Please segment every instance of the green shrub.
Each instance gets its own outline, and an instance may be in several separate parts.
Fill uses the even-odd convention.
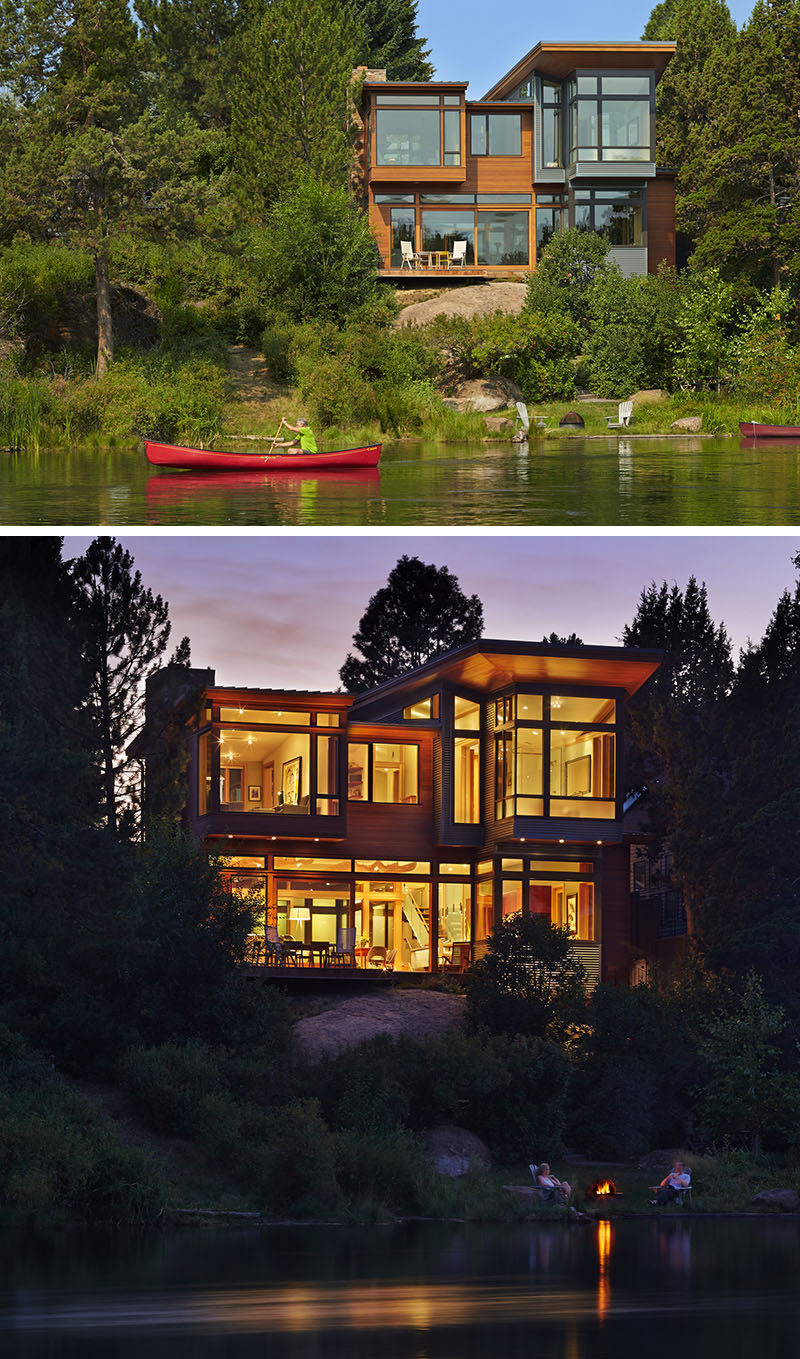
[[[589,322],[592,333],[585,350],[588,383],[598,396],[620,398],[643,388],[673,388],[675,379],[673,347],[675,342],[678,310],[687,285],[671,270],[662,267],[658,275],[627,278],[614,266],[597,275],[589,295]]]
[[[331,1209],[342,1203],[336,1176],[337,1142],[321,1115],[317,1101],[312,1098],[298,1098],[267,1112],[260,1127],[260,1137],[255,1146],[251,1139],[248,1172],[256,1202],[272,1212],[292,1210],[312,1213]]]
[[[568,930],[554,926],[543,916],[515,914],[504,919],[494,930],[488,940],[486,953],[474,966],[467,978],[467,1017],[473,1029],[484,1027],[493,1033],[526,1034],[559,1040],[585,1015],[587,990],[587,973],[574,951]]]
[[[218,1052],[209,1045],[193,1039],[183,1043],[167,1042],[157,1047],[132,1049],[123,1056],[120,1065],[120,1073],[126,1085],[154,1125],[164,1131],[185,1136],[192,1134],[200,1137],[214,1125],[210,1119],[217,1107],[217,1099],[225,1093],[225,1084],[220,1069]]]
[[[472,349],[472,362],[481,372],[500,375],[516,383],[521,389],[526,400],[533,402],[551,399],[569,399],[575,391],[575,369],[571,361],[579,351],[581,340],[580,330],[568,316],[527,311],[518,316],[498,313],[489,317],[481,318],[475,328]]]
[[[525,309],[547,315],[558,313],[570,317],[585,333],[589,324],[590,293],[598,277],[607,270],[615,267],[609,258],[610,244],[604,237],[576,228],[555,233],[548,243],[535,270],[528,275]]]
[[[70,1087],[43,1056],[28,1048],[17,1035],[0,1025],[0,1206],[14,1216],[37,1217],[44,1221],[71,1220],[86,1222],[153,1221],[164,1208],[164,1188],[159,1168],[146,1153],[121,1146],[109,1119],[82,1095]]]
[[[296,320],[327,319],[342,326],[349,315],[379,295],[377,246],[365,215],[356,208],[346,191],[325,185],[309,174],[296,182],[286,196],[275,204],[255,251],[266,293],[273,303]]]

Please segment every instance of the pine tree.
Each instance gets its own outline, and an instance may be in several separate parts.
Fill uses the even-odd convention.
[[[352,641],[362,656],[348,655],[339,673],[347,692],[359,693],[416,668],[434,656],[481,637],[483,628],[483,607],[477,595],[466,598],[457,580],[446,568],[423,563],[419,558],[403,555],[390,573],[387,584],[371,598]]]
[[[135,797],[128,746],[143,719],[144,683],[166,649],[171,629],[167,606],[161,598],[142,586],[141,573],[134,570],[133,556],[112,538],[96,538],[83,556],[70,563],[70,577],[78,596],[78,607],[85,633],[85,657],[91,673],[90,708],[94,720],[105,821],[113,832],[122,824],[130,828]]]
[[[94,260],[97,306],[97,374],[102,377],[114,357],[114,345],[109,268],[109,242],[119,228],[161,238],[194,225],[207,202],[215,200],[221,186],[208,180],[201,168],[208,151],[199,128],[189,119],[169,118],[153,107],[149,98],[151,55],[125,0],[7,0],[0,12],[0,88],[7,87],[2,116],[5,154],[0,159],[0,239],[10,240],[22,233],[39,240],[68,242],[90,252]]]
[[[720,48],[709,63],[708,81],[716,96],[706,139],[698,141],[685,168],[687,215],[694,217],[698,263],[717,265],[730,277],[745,276],[759,286],[795,285],[800,277],[800,199],[796,190],[800,176],[800,0],[759,0],[733,48]]]
[[[435,71],[429,60],[430,53],[423,39],[417,36],[417,0],[345,0],[363,31],[364,37],[362,60],[369,67],[386,69],[388,81],[426,81],[434,79]]]
[[[243,31],[253,15],[253,5],[244,0],[136,0],[135,10],[156,57],[161,88],[179,111],[192,116],[200,125],[224,129],[230,126],[231,90],[240,54],[240,42]]]
[[[275,0],[251,26],[243,40],[241,61],[233,93],[232,126],[233,165],[239,193],[252,217],[262,221],[267,208],[288,190],[298,177],[310,173],[331,187],[347,187],[352,151],[353,108],[351,91],[362,35],[349,9],[343,9],[337,0]]]

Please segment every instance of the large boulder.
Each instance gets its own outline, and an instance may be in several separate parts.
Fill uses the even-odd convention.
[[[800,1196],[795,1190],[788,1188],[776,1188],[762,1191],[752,1199],[752,1205],[757,1207],[776,1208],[782,1211],[795,1212],[800,1208]]]
[[[488,416],[484,416],[483,420],[483,424],[489,435],[503,436],[513,434],[514,426],[514,422],[510,419],[506,417]]]
[[[458,388],[454,396],[447,400],[448,406],[462,412],[473,412],[490,413],[494,411],[507,408],[523,398],[522,391],[512,382],[501,377],[494,377],[485,379],[475,379],[462,383]]]
[[[702,428],[702,416],[694,416],[682,418],[672,422],[670,428],[675,431],[691,433],[699,433]]]
[[[422,1140],[423,1148],[436,1169],[440,1174],[455,1178],[462,1176],[474,1167],[487,1168],[491,1167],[491,1155],[487,1146],[477,1135],[466,1129],[448,1125],[440,1125],[425,1133]]]

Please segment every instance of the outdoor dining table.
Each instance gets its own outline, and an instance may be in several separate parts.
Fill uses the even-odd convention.
[[[448,268],[450,261],[450,251],[422,251],[418,253],[418,259],[420,266],[427,268]]]
[[[304,943],[296,942],[292,949],[298,966],[309,966],[317,965],[323,967],[328,964],[331,945],[327,943]]]

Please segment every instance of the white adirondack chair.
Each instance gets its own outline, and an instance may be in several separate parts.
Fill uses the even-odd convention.
[[[633,410],[633,401],[620,402],[618,408],[618,418],[616,422],[610,417],[607,418],[607,424],[609,429],[620,428],[627,428],[631,421]]]

